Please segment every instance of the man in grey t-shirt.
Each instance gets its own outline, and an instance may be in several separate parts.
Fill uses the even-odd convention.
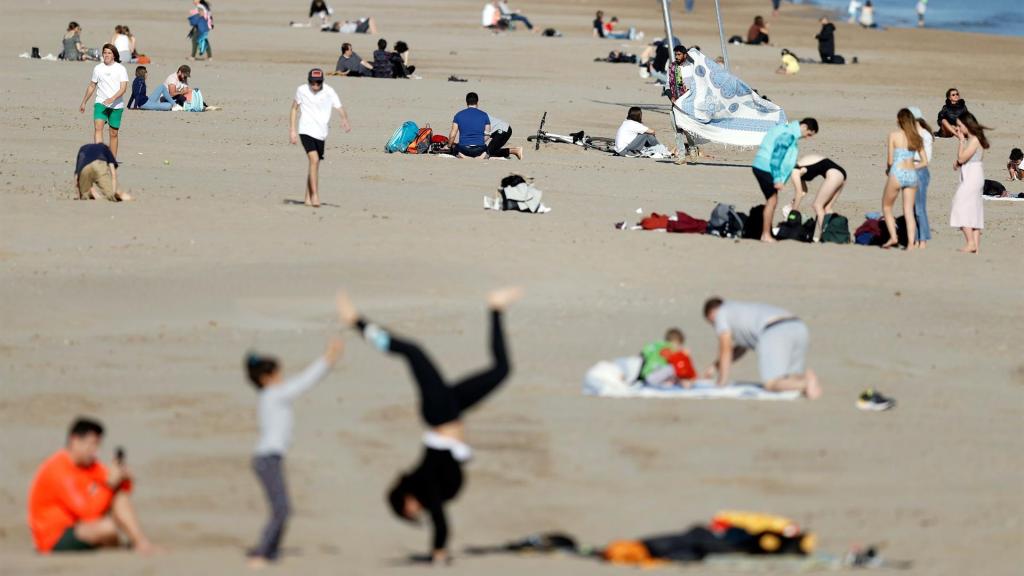
[[[336,64],[336,70],[330,75],[338,75],[356,77],[367,75],[372,71],[372,64],[362,59],[359,55],[354,52],[350,43],[344,43],[341,47],[341,55]]]
[[[736,301],[724,301],[716,296],[705,301],[704,312],[706,320],[713,325],[719,341],[719,351],[717,359],[705,372],[705,377],[711,378],[717,371],[717,385],[722,386],[728,385],[731,367],[734,360],[738,360],[747,350],[755,350],[758,354],[760,376],[765,389],[773,391],[800,390],[810,399],[821,397],[822,389],[815,373],[806,367],[806,354],[808,346],[808,331],[806,325],[791,313],[783,309],[765,304]]]

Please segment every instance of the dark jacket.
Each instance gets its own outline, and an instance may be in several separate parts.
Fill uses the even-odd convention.
[[[831,22],[823,25],[821,30],[816,37],[818,41],[818,49],[822,60],[829,60],[835,53],[835,38],[834,36],[836,28]]]
[[[148,100],[146,92],[146,87],[145,80],[140,77],[136,77],[132,85],[132,93],[127,105],[128,109],[135,109],[140,107],[145,104]]]
[[[946,103],[940,111],[937,118],[938,122],[941,127],[941,121],[944,119],[951,124],[955,125],[956,121],[963,113],[967,112],[966,100],[960,100],[956,105],[952,104],[947,98]]]

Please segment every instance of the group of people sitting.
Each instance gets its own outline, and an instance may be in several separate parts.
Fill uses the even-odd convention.
[[[529,30],[533,30],[533,25],[527,17],[522,14],[521,10],[509,8],[507,0],[496,0],[494,1],[486,2],[482,10],[481,21],[483,27],[496,33],[503,30],[514,29],[516,22],[521,22]]]
[[[616,16],[612,16],[609,20],[605,20],[603,11],[597,10],[593,24],[593,36],[602,38],[613,39],[626,39],[631,40],[642,39],[645,34],[641,31],[637,31],[635,27],[630,27],[624,30],[617,30],[619,20]]]
[[[479,159],[516,157],[521,160],[523,156],[523,148],[519,146],[509,148],[505,147],[512,135],[512,128],[507,122],[485,112],[479,108],[479,96],[473,91],[465,96],[466,108],[455,114],[448,140],[453,155],[459,158],[475,158]]]
[[[145,66],[137,66],[135,73],[135,78],[132,84],[132,92],[127,105],[129,109],[164,111],[177,111],[184,110],[193,96],[193,90],[189,85],[191,70],[188,65],[182,65],[151,92],[147,94],[147,86],[146,82],[148,71]]]
[[[68,25],[62,41],[62,48],[58,58],[67,61],[100,61],[100,50],[87,48],[82,43],[81,38],[82,28],[80,24],[72,20]],[[135,62],[138,55],[136,51],[136,37],[130,30],[128,26],[122,25],[116,25],[109,43],[115,47],[115,61],[119,63],[128,63]]]
[[[379,39],[371,61],[367,61],[355,53],[350,43],[343,43],[341,47],[341,55],[338,60],[334,71],[329,75],[355,77],[392,78],[408,78],[413,77],[416,67],[410,64],[411,56],[408,45],[403,41],[395,42],[393,51],[387,50],[387,40]]]

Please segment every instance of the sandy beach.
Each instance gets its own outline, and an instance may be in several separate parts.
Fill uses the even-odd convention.
[[[77,111],[93,65],[18,59],[31,45],[56,54],[69,19],[82,23],[84,43],[99,47],[117,23],[130,25],[150,63],[150,87],[187,61],[187,3],[48,0],[8,6],[0,28],[2,98],[0,258],[0,574],[238,574],[265,518],[264,500],[248,463],[257,432],[256,398],[240,367],[250,348],[279,355],[290,374],[314,359],[337,328],[332,295],[343,286],[368,316],[423,343],[452,378],[486,364],[484,294],[493,287],[519,283],[529,294],[507,314],[514,375],[501,391],[467,419],[468,442],[476,449],[465,490],[451,508],[454,550],[560,529],[591,545],[687,528],[726,508],[786,514],[818,534],[821,550],[840,554],[854,544],[883,543],[885,556],[915,562],[908,575],[1012,575],[1024,564],[1024,363],[1020,351],[1024,203],[986,202],[981,255],[960,255],[961,234],[947,225],[956,182],[954,139],[936,141],[928,205],[934,237],[924,252],[908,253],[849,245],[777,244],[615,230],[613,224],[643,212],[681,210],[705,219],[717,201],[746,210],[763,199],[748,168],[755,151],[708,146],[715,159],[691,166],[615,157],[571,146],[528,147],[524,161],[473,161],[383,153],[389,134],[407,119],[446,133],[468,90],[480,93],[481,107],[513,125],[512,144],[524,145],[546,110],[549,130],[613,136],[629,105],[664,106],[659,89],[640,80],[636,67],[592,62],[615,48],[640,53],[644,43],[591,38],[590,21],[598,8],[657,37],[663,34],[656,2],[573,0],[515,1],[539,28],[556,27],[566,36],[552,39],[521,31],[496,36],[479,28],[479,0],[336,1],[340,18],[373,15],[387,41],[406,40],[422,80],[329,79],[353,120],[349,135],[333,124],[321,173],[321,209],[301,206],[306,165],[302,149],[288,144],[288,109],[296,88],[313,65],[332,69],[343,41],[368,59],[376,38],[287,27],[306,16],[307,1],[215,1],[214,61],[192,63],[192,84],[224,111],[199,114],[125,111],[118,176],[137,202],[74,202],[71,184],[76,150],[92,138],[91,119]],[[918,105],[932,124],[948,87],[957,86],[990,135],[985,177],[1005,182],[1005,159],[1024,133],[1021,82],[1005,80],[1009,56],[1024,53],[1024,39],[928,30],[869,31],[840,23],[836,48],[859,65],[805,67],[793,78],[774,74],[781,47],[815,57],[818,11],[788,5],[771,23],[773,47],[730,46],[733,71],[796,118],[815,116],[822,130],[800,150],[836,159],[851,175],[837,206],[854,227],[881,204],[886,139],[900,107]],[[382,497],[397,473],[416,463],[421,429],[407,369],[345,331],[347,351],[332,376],[296,403],[296,441],[287,459],[294,510],[278,574],[407,574],[424,569],[400,566],[406,555],[427,550],[430,530],[410,528],[392,519]],[[706,296],[779,304],[799,315],[811,329],[810,364],[821,377],[826,395],[817,402],[606,400],[581,396],[582,375],[596,361],[634,353],[670,326],[682,327],[699,368],[713,360],[716,341],[700,310]],[[136,477],[135,499],[148,533],[169,552],[153,559],[118,553],[63,557],[38,557],[25,521],[28,484],[37,465],[63,443],[67,424],[78,414],[95,415],[107,425],[104,459],[123,444]],[[457,557],[450,574],[618,574],[631,570],[569,557]],[[484,211],[480,201],[510,172],[533,178],[553,212],[532,216]],[[710,1],[686,15],[680,0],[673,8],[676,35],[714,57],[720,54]],[[770,16],[769,0],[724,0],[727,34],[744,34],[755,13]],[[895,411],[860,413],[853,402],[870,385],[897,399]],[[644,121],[668,135],[670,117],[652,109]],[[736,377],[756,378],[757,362],[739,362]],[[731,574],[729,569],[697,566],[684,573]]]

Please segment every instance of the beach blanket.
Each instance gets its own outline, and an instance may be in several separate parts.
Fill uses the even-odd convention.
[[[725,387],[718,387],[713,380],[697,380],[691,388],[653,386],[637,381],[643,361],[638,355],[609,361],[602,361],[592,367],[585,375],[583,385],[584,395],[614,398],[660,398],[705,399],[779,400],[796,400],[802,397],[800,391],[773,392],[766,390],[757,383],[747,382],[735,382]]]
[[[987,196],[983,196],[983,200],[994,201],[1003,201],[1020,202],[1024,202],[1024,197],[1005,197]]]
[[[678,128],[694,136],[697,143],[711,142],[737,146],[759,146],[765,133],[772,127],[787,121],[786,115],[781,107],[763,98],[752,90],[748,85],[695,48],[691,48],[688,53],[693,62],[684,73],[683,82],[688,90],[673,103],[673,118]]]

